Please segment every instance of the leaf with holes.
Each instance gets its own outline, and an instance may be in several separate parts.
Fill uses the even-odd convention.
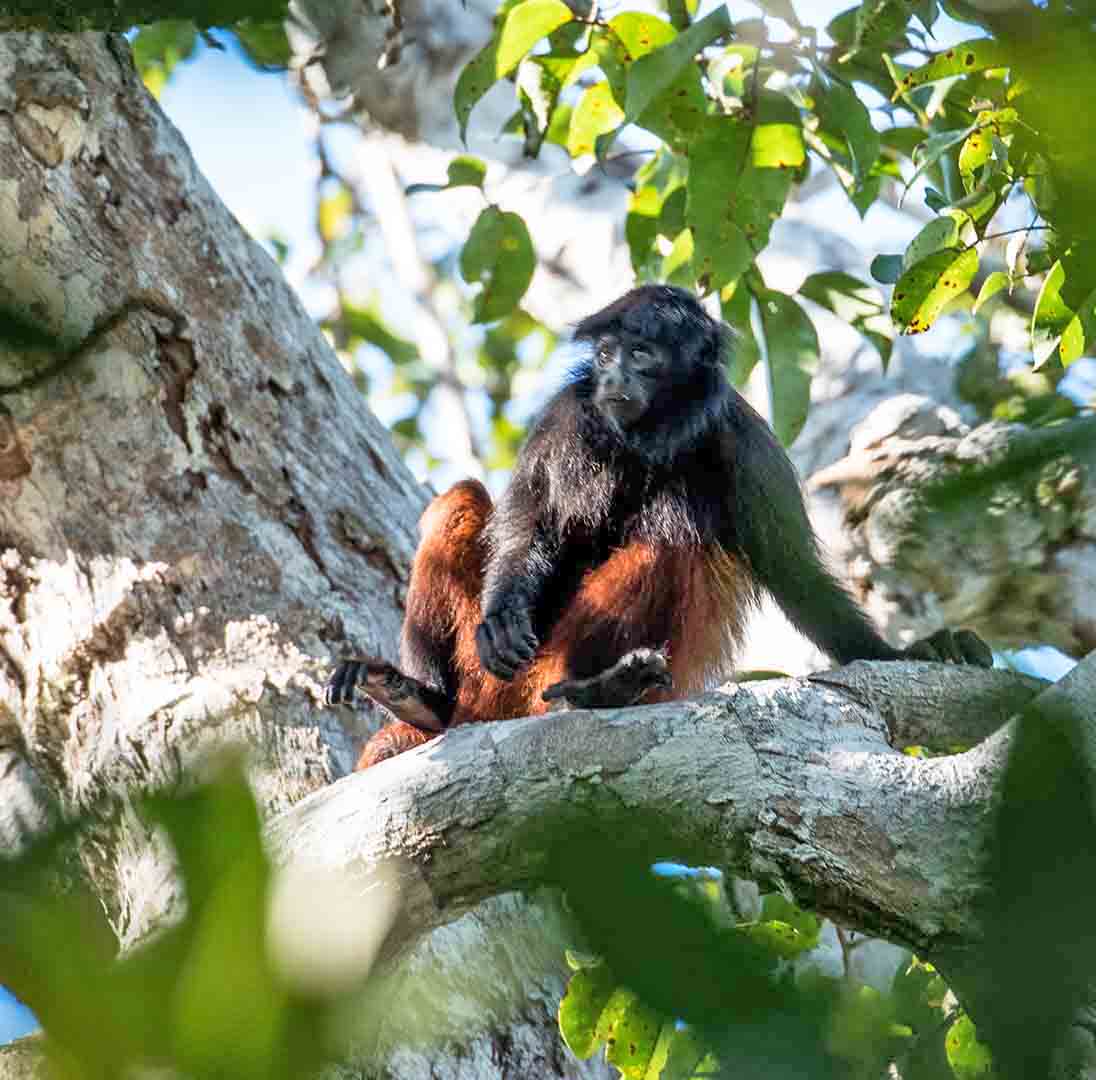
[[[979,263],[977,253],[974,249],[947,248],[933,253],[906,269],[895,286],[891,306],[891,315],[904,334],[917,334],[929,329],[949,302],[964,292],[977,272]]]
[[[598,1021],[596,1031],[597,1037],[606,1044],[606,1060],[620,1070],[623,1077],[629,1080],[643,1080],[652,1057],[663,1025],[662,1015],[642,1002],[634,992],[624,987],[617,987],[605,1006]]]
[[[608,966],[602,963],[580,969],[569,980],[566,992],[559,1006],[558,1017],[560,1031],[567,1046],[581,1061],[592,1056],[602,1042],[597,1032],[598,1022],[616,987],[616,982]]]
[[[491,42],[466,65],[460,75],[454,95],[454,105],[462,141],[466,141],[467,126],[473,108],[494,83],[512,72],[538,41],[573,18],[573,12],[560,0],[523,0],[509,10]]]
[[[772,427],[783,445],[790,445],[800,433],[808,411],[811,381],[818,367],[819,349],[817,334],[809,318],[792,297],[780,292],[768,290],[757,297],[765,337],[769,372]]]
[[[1008,52],[1001,43],[988,38],[974,39],[958,44],[935,56],[925,64],[904,74],[891,101],[897,101],[900,94],[931,82],[997,67],[1007,66]]]
[[[503,317],[515,308],[527,289],[535,269],[535,253],[526,225],[518,214],[503,211],[493,205],[484,209],[473,226],[460,257],[460,271],[466,282],[483,284],[483,288],[475,298],[473,322],[489,322]]]

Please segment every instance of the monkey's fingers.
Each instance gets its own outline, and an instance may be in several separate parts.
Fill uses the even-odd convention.
[[[911,659],[971,665],[988,668],[993,666],[992,650],[975,634],[968,630],[953,631],[944,628],[916,642],[906,650],[906,655]]]
[[[956,642],[965,663],[984,668],[993,668],[994,661],[992,649],[973,631],[963,629],[955,632]]]
[[[477,629],[476,634],[477,649],[482,664],[492,675],[508,681],[514,677],[518,670],[532,659],[539,644],[533,628],[529,612],[520,608],[507,608],[487,616]]]

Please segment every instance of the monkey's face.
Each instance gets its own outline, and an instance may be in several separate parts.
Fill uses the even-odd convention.
[[[603,415],[625,429],[637,423],[649,409],[666,375],[670,359],[666,349],[658,344],[622,330],[615,333],[602,335],[596,339],[591,369],[594,386],[592,398],[594,404]]]

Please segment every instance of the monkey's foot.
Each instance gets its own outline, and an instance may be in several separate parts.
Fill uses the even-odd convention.
[[[324,705],[353,705],[356,688],[392,718],[404,722],[419,730],[433,734],[444,731],[448,726],[452,709],[451,704],[445,695],[414,678],[405,675],[389,662],[369,657],[355,657],[340,662],[326,684],[324,691]]]
[[[588,679],[564,680],[546,689],[541,696],[546,701],[563,700],[573,708],[607,708],[628,706],[636,703],[651,689],[671,689],[672,681],[667,654],[657,649],[641,648],[629,652],[610,668]]]
[[[910,659],[967,664],[990,669],[993,665],[992,649],[976,634],[968,630],[953,631],[946,628],[938,631],[927,637],[916,642],[905,650],[903,658]]]

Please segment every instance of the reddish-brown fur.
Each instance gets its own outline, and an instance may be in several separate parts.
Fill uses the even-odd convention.
[[[618,658],[635,648],[669,646],[673,690],[650,694],[650,702],[697,692],[729,667],[750,604],[756,600],[756,588],[745,566],[720,547],[664,548],[633,540],[585,575],[576,595],[533,658],[509,683],[484,671],[476,649],[475,632],[481,620],[480,598],[486,554],[482,532],[493,507],[485,487],[468,479],[433,500],[420,521],[421,541],[413,564],[403,632],[403,645],[414,640],[449,643],[458,687],[452,726],[545,713],[549,706],[540,697],[546,688],[571,676],[570,659],[595,644]],[[397,720],[369,739],[356,768],[363,769],[429,740],[433,736]]]

